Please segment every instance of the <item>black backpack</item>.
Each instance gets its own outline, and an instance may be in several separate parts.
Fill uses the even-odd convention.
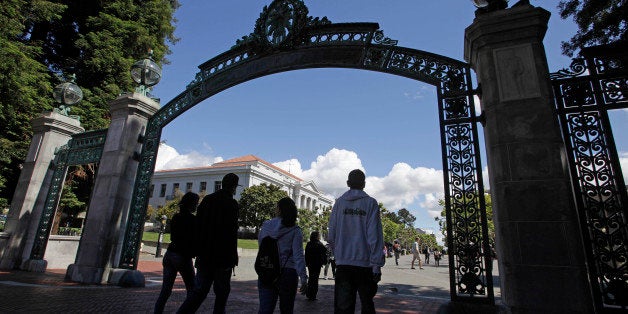
[[[279,278],[281,274],[281,269],[279,253],[278,240],[269,236],[267,236],[262,239],[254,265],[255,270],[261,283],[268,286],[277,286]],[[292,251],[286,260],[286,264],[292,253]]]

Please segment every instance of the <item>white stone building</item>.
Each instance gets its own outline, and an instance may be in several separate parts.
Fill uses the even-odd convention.
[[[313,181],[306,181],[272,164],[253,155],[248,155],[215,163],[209,166],[156,171],[153,176],[150,189],[149,204],[155,208],[161,207],[169,200],[173,199],[176,191],[186,192],[190,191],[200,194],[210,194],[221,188],[221,181],[224,175],[231,172],[239,176],[239,184],[243,186],[238,188],[234,197],[238,200],[244,188],[265,183],[277,186],[286,192],[295,202],[298,208],[322,211],[323,208],[331,208],[333,201],[321,192]]]

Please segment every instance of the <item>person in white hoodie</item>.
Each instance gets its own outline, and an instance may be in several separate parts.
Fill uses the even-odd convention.
[[[337,266],[334,294],[334,313],[355,313],[356,293],[360,295],[361,313],[376,313],[373,299],[377,291],[377,284],[381,279],[381,268],[385,262],[385,257],[382,249],[384,245],[383,232],[378,202],[363,191],[365,184],[365,173],[357,169],[349,173],[347,184],[350,189],[337,199],[334,205],[330,216],[328,241],[333,251]]]
[[[299,277],[301,284],[301,290],[304,290],[307,284],[308,277],[306,272],[303,245],[303,236],[301,228],[296,225],[297,213],[297,209],[293,200],[286,196],[277,203],[277,217],[266,221],[262,225],[258,238],[259,244],[267,236],[278,239],[277,243],[279,250],[279,258],[282,269],[278,286],[267,286],[258,280],[258,284],[259,300],[260,304],[259,313],[273,313],[276,305],[277,299],[279,298],[281,313],[293,313]]]

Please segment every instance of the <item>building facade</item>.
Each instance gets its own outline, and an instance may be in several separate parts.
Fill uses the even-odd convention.
[[[294,200],[298,208],[321,211],[326,208],[331,208],[333,200],[323,194],[313,181],[306,181],[254,155],[248,155],[215,163],[209,166],[156,171],[153,176],[150,189],[149,204],[156,209],[165,205],[167,201],[174,199],[175,194],[179,191],[184,193],[190,191],[201,195],[210,194],[221,188],[221,181],[224,175],[231,172],[239,176],[239,182],[242,186],[237,189],[235,198],[239,199],[243,189],[264,183],[274,185],[287,192],[290,197]]]

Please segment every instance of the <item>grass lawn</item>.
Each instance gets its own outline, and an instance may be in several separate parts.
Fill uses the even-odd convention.
[[[238,239],[238,244],[236,245],[240,248],[247,249],[258,249],[258,241],[254,239]],[[143,234],[142,241],[157,242],[158,237],[158,233],[156,232],[144,232]],[[171,234],[168,233],[164,234],[163,243],[170,243],[170,235]]]

